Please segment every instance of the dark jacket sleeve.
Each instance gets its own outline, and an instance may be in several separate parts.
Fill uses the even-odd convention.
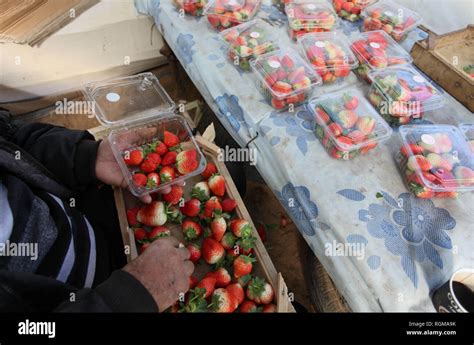
[[[97,181],[95,173],[95,164],[98,148],[100,142],[94,140],[93,136],[86,131],[72,130],[48,124],[40,123],[33,123],[16,126],[12,125],[8,116],[2,116],[0,127],[6,133],[5,138],[17,145],[26,151],[53,173],[59,182],[72,189],[80,189],[85,186]]]

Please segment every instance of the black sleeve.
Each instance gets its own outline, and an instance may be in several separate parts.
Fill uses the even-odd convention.
[[[39,123],[32,123],[17,127],[10,137],[10,141],[21,147],[41,163],[56,176],[59,182],[72,189],[79,189],[90,184],[97,182],[95,171],[95,165],[98,148],[100,142],[94,140],[93,136],[86,131],[72,130],[47,124]]]

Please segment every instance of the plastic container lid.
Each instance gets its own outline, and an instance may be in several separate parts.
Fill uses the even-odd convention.
[[[459,125],[460,130],[461,130],[465,137],[472,152],[474,152],[474,123],[464,123]]]
[[[363,9],[361,13],[362,17],[369,17],[378,18],[382,24],[389,24],[393,27],[392,32],[396,35],[402,35],[420,24],[423,18],[417,13],[403,6],[389,0],[381,0]]]
[[[389,106],[407,109],[408,112],[421,113],[424,111],[429,111],[440,108],[444,105],[444,98],[440,92],[424,77],[420,73],[410,66],[404,66],[402,67],[394,67],[378,70],[373,70],[369,72],[369,79],[373,82],[372,87],[376,87],[382,94]]]
[[[315,70],[319,72],[328,70],[331,71],[349,68],[352,69],[359,65],[357,59],[349,47],[349,42],[344,34],[334,31],[332,32],[308,33],[298,38],[298,44],[303,55],[308,62],[312,65]]]
[[[364,147],[373,142],[380,142],[389,138],[393,132],[390,127],[370,104],[367,100],[362,92],[356,87],[350,87],[343,90],[310,100],[309,105],[310,111],[314,114],[316,123],[323,128],[325,133],[327,133],[335,146],[339,148],[339,151],[348,151],[357,150]],[[352,141],[351,143],[336,139],[342,136],[346,137]],[[338,124],[336,131],[329,127],[334,123]],[[334,134],[340,129],[340,135]]]
[[[291,49],[277,51],[260,56],[250,62],[252,70],[257,77],[265,86],[271,94],[273,98],[281,100],[291,96],[305,92],[322,83],[322,79],[302,57],[295,51]]]
[[[420,183],[436,192],[453,191],[467,191],[474,190],[474,155],[470,150],[460,129],[454,126],[446,125],[405,125],[400,127],[399,132],[402,142],[402,146],[406,150],[407,154],[406,164],[405,168],[415,172]],[[416,158],[413,156],[423,156],[424,158]]]
[[[297,1],[294,1],[285,6],[285,11],[287,15],[290,28],[293,30],[305,30],[319,29],[330,30],[337,26],[339,22],[339,19],[332,6],[328,3],[315,0],[301,0]]]
[[[109,127],[116,127],[138,122],[142,122],[162,116],[172,114],[175,108],[175,104],[160,84],[157,78],[150,72],[122,78],[116,78],[103,81],[88,83],[84,85],[83,92],[87,100],[93,102],[94,106],[94,114],[102,125]]]
[[[359,34],[352,40],[351,47],[362,63],[366,63],[370,68],[375,69],[385,68],[389,66],[409,64],[413,61],[411,56],[383,30],[375,30],[377,31],[364,32]]]
[[[206,7],[204,11],[204,15],[213,15],[221,17],[225,17],[234,22],[238,22],[242,23],[250,20],[253,18],[260,7],[261,3],[261,0],[210,0]]]
[[[254,58],[264,53],[279,49],[279,45],[275,37],[273,27],[262,19],[257,19],[225,30],[220,33],[221,38],[229,48],[238,56],[245,59]]]

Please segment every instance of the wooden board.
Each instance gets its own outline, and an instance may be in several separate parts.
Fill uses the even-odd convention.
[[[474,79],[463,71],[463,67],[469,65],[474,64],[474,26],[470,24],[467,28],[442,35],[437,35],[432,32],[428,32],[429,36],[426,40],[416,42],[412,49],[411,53],[415,65],[436,82],[455,98],[472,112],[474,112]]]

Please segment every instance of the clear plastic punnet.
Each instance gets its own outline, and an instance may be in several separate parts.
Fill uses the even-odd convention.
[[[294,50],[289,49],[285,50],[280,50],[263,55],[250,62],[256,81],[257,86],[270,104],[276,109],[286,109],[304,103],[312,95],[314,88],[322,83],[321,78],[305,60]]]
[[[474,155],[470,149],[462,133],[458,127],[447,125],[406,125],[399,128],[400,142],[400,149],[395,155],[395,160],[408,189],[417,197],[427,199],[434,198],[456,198],[459,193],[474,191]]]
[[[279,49],[278,41],[274,34],[273,27],[262,19],[258,19],[227,29],[220,34],[222,39],[228,47],[228,55],[230,60],[237,66],[246,71],[250,70],[250,60],[257,58],[259,56]]]
[[[358,21],[361,17],[361,12],[363,9],[377,1],[378,0],[333,0],[333,5],[336,12],[340,17],[346,20],[353,22]]]
[[[207,4],[207,0],[173,0],[174,3],[178,10],[183,13],[186,14],[194,16],[202,16],[204,12],[204,9]]]
[[[324,1],[318,0],[295,0],[285,6],[285,10],[288,20],[288,25],[291,39],[292,37],[295,41],[300,36],[312,32],[324,32],[334,30],[339,25],[339,19],[337,15],[330,4]]]
[[[408,124],[414,119],[421,119],[425,113],[444,106],[444,97],[428,80],[412,67],[408,66],[401,67],[393,67],[369,72],[369,77],[372,83],[369,93],[369,99],[386,121],[393,126]]]
[[[205,158],[193,137],[191,130],[183,117],[174,114],[175,106],[169,96],[152,73],[144,73],[133,76],[84,84],[83,92],[87,100],[93,103],[94,114],[104,126],[111,128],[109,139],[113,153],[131,192],[137,197],[156,192],[166,187],[183,181],[202,172],[206,164]]]
[[[362,12],[362,17],[364,18],[362,27],[364,31],[383,30],[392,36],[395,41],[399,42],[405,39],[408,35],[408,33],[418,26],[422,21],[422,17],[416,12],[394,2],[389,0],[381,0],[365,8]]]
[[[459,125],[460,130],[461,130],[465,137],[472,152],[474,152],[474,123],[464,123]]]
[[[358,59],[360,63],[355,72],[360,78],[370,83],[370,79],[368,77],[368,73],[373,70],[386,68],[393,66],[399,66],[409,64],[413,61],[410,54],[406,51],[387,34],[381,30],[361,33],[355,36],[352,40],[351,47]]]
[[[331,83],[337,80],[346,78],[354,68],[358,66],[358,61],[350,48],[349,42],[343,33],[332,31],[334,32],[311,33],[301,36],[298,40],[299,48],[302,54],[313,67],[316,72],[322,77],[323,83]]]
[[[211,26],[219,31],[222,31],[226,29],[252,20],[255,16],[261,5],[261,0],[209,0],[204,12]]]
[[[313,99],[309,103],[309,109],[313,113],[315,122],[315,134],[331,157],[338,159],[349,160],[361,154],[366,154],[376,147],[380,142],[389,138],[392,134],[392,130],[365,98],[362,92],[355,87],[351,87],[337,92]]]

